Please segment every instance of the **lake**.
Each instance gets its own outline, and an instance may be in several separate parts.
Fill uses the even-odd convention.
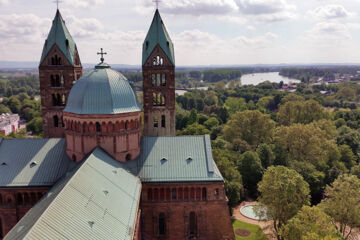
[[[279,83],[282,81],[286,84],[291,83],[298,83],[301,81],[300,80],[288,78],[283,76],[279,75],[279,72],[269,72],[267,73],[262,73],[246,74],[241,77],[241,84],[244,85],[250,85],[250,84],[254,85],[258,85],[258,84],[263,82],[266,81],[272,82]]]

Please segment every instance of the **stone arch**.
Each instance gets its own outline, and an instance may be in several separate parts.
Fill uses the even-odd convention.
[[[93,122],[90,122],[89,127],[89,133],[94,133],[95,131],[95,126]]]
[[[107,124],[104,122],[102,122],[101,125],[101,131],[102,133],[106,133],[107,131]]]
[[[117,121],[115,122],[114,131],[116,132],[120,131],[121,127],[120,125],[121,125],[119,121]]]
[[[84,133],[88,133],[88,126],[87,122],[84,122],[82,125],[82,132]]]
[[[95,123],[96,132],[98,133],[102,132],[101,124],[98,122]]]
[[[126,120],[124,125],[124,129],[127,130],[129,129],[129,122],[130,121]]]
[[[81,122],[78,121],[76,127],[77,125],[76,130],[77,132],[81,132],[81,128],[82,128]]]
[[[108,133],[112,133],[114,130],[114,126],[112,122],[108,122],[107,127],[107,131]]]
[[[202,189],[202,200],[205,201],[207,200],[207,190],[204,186]]]
[[[23,197],[21,193],[17,193],[16,197],[17,195],[16,199],[17,197],[17,205],[23,205],[24,203]]]

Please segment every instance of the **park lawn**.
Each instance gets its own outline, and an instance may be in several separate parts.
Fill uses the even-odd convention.
[[[251,232],[251,235],[247,237],[241,237],[235,234],[236,240],[265,240],[267,239],[261,228],[257,225],[246,223],[239,220],[233,220],[232,223],[234,231],[237,229],[245,229]]]

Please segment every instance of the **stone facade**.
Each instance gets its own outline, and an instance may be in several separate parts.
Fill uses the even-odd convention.
[[[148,59],[143,66],[143,96],[144,118],[144,136],[176,136],[175,125],[175,67],[164,52],[159,45],[157,45]]]
[[[85,155],[91,152],[95,147],[99,146],[115,159],[122,162],[134,159],[139,155],[140,151],[141,125],[141,112],[126,113],[120,114],[101,114],[83,115],[64,112],[65,131],[66,141],[66,151],[69,157],[75,161],[81,161]]]
[[[0,188],[0,239],[2,239],[16,224],[36,203],[50,188]]]
[[[209,240],[218,240],[235,239],[233,231],[223,183],[189,183],[179,184],[151,184],[143,183],[141,202],[141,212],[142,210],[141,222],[142,236],[149,240],[162,239],[181,240],[186,239]]]
[[[54,45],[42,63],[40,63],[39,70],[40,86],[40,90],[43,122],[44,136],[48,138],[55,138],[64,137],[63,109],[64,109],[70,91],[75,81],[82,76],[82,67],[77,50],[75,54],[75,64],[73,65],[67,60],[65,56],[56,45]],[[53,60],[57,58],[57,62]]]

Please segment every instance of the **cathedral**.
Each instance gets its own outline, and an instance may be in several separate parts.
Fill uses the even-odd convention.
[[[44,139],[0,139],[0,239],[12,240],[25,239],[73,239],[166,240],[231,240],[235,239],[225,193],[224,180],[213,159],[209,136],[175,136],[175,54],[173,44],[157,9],[142,48],[143,98],[143,106],[139,103],[137,95],[125,77],[105,63],[101,49],[101,62],[84,74],[77,47],[58,9],[44,45],[39,67]]]

